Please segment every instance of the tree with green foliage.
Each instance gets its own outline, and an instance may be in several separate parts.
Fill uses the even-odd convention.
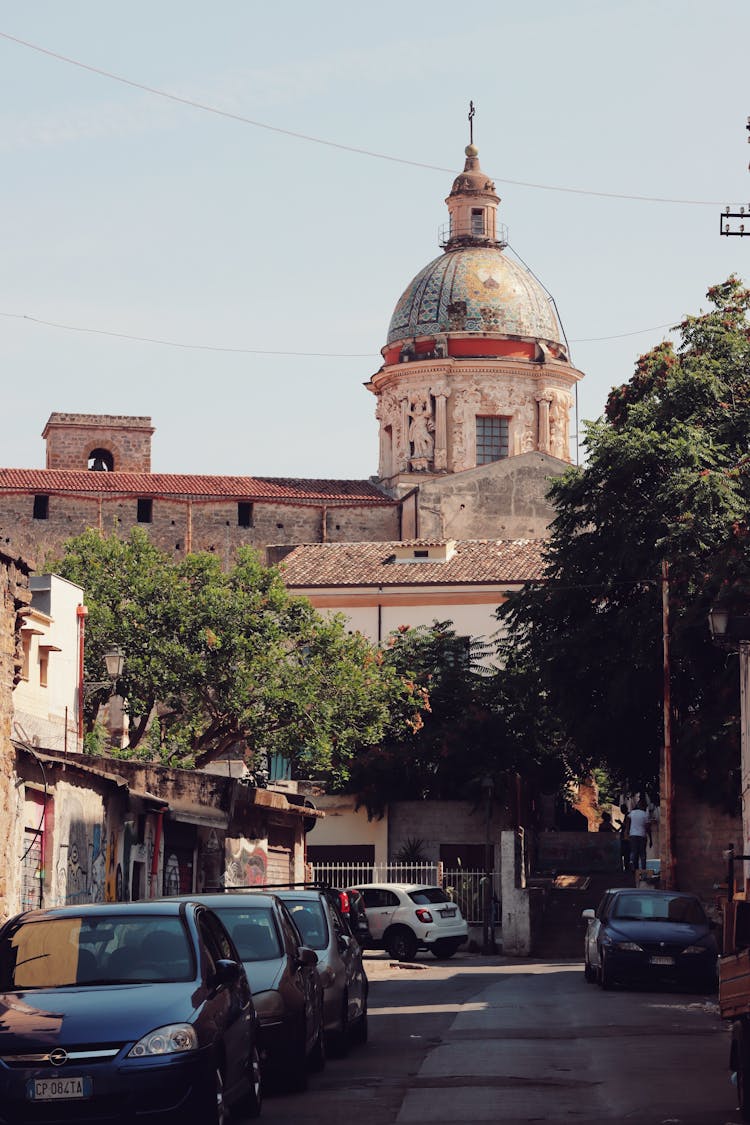
[[[561,759],[550,752],[545,736],[552,724],[529,694],[528,679],[520,675],[512,652],[501,669],[496,666],[494,642],[458,635],[450,621],[435,621],[431,626],[403,627],[392,633],[384,650],[384,661],[409,682],[423,685],[429,696],[429,707],[405,728],[402,721],[390,727],[381,745],[358,756],[352,768],[351,787],[370,815],[380,815],[391,800],[466,799],[480,803],[488,777],[497,796],[501,798],[509,776],[517,772],[552,789],[560,782]]]
[[[509,633],[505,649],[519,660],[545,707],[559,721],[560,746],[574,772],[582,773],[598,765],[635,788],[654,784],[662,741],[662,563],[668,563],[674,759],[677,770],[696,780],[704,793],[731,804],[738,792],[737,662],[711,644],[707,622],[708,609],[728,584],[736,591],[745,578],[748,555],[750,402],[750,294],[735,277],[709,291],[710,310],[682,321],[678,347],[663,342],[639,360],[631,381],[611,391],[603,418],[587,426],[585,466],[571,469],[550,487],[555,510],[543,581],[527,588],[498,612]]]
[[[250,549],[240,549],[233,567],[225,573],[214,554],[195,554],[173,564],[138,528],[125,541],[90,530],[68,542],[55,569],[84,588],[87,607],[86,679],[101,680],[104,649],[116,642],[127,656],[117,691],[124,697],[131,722],[128,752],[182,766],[203,765],[241,744],[249,757],[277,753],[292,763],[296,777],[325,771],[334,784],[345,782],[357,751],[378,743],[385,731],[417,720],[426,698],[417,684],[402,675],[361,634],[348,632],[343,618],[324,618],[305,599],[289,596],[276,569],[263,566]],[[91,727],[106,691],[88,699],[86,720]]]

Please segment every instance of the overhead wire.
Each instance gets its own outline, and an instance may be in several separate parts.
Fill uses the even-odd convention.
[[[455,174],[455,169],[368,149],[273,125],[203,102],[134,80],[101,67],[90,64],[0,30],[0,38],[77,68],[140,91],[204,112],[284,136],[371,158],[429,170]],[[497,182],[531,189],[648,203],[697,206],[723,206],[726,201],[677,198],[604,191],[513,179],[494,176]]]
[[[342,353],[282,350],[265,348],[251,348],[220,345],[198,344],[146,336],[88,326],[66,324],[23,313],[13,313],[0,310],[0,317],[22,321],[34,325],[75,333],[95,335],[186,350],[206,351],[219,353],[300,358],[313,358],[372,359],[376,352],[360,353]],[[671,329],[671,325],[660,325],[653,327],[604,337],[572,339],[570,343],[599,342],[644,334],[666,328]]]

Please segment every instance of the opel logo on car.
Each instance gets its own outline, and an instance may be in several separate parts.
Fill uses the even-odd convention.
[[[55,1048],[49,1055],[49,1062],[54,1066],[59,1067],[63,1065],[67,1062],[68,1056],[67,1052],[62,1048]]]

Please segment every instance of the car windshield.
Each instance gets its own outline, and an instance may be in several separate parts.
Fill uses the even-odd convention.
[[[254,962],[279,958],[282,954],[281,946],[277,928],[270,907],[226,906],[220,906],[214,908],[229,932],[243,962]]]
[[[688,897],[682,897],[656,892],[649,892],[641,896],[628,894],[617,896],[613,905],[612,917],[621,920],[669,922],[698,925],[707,923],[706,916],[699,902],[695,899]]]
[[[0,943],[0,991],[123,983],[147,983],[193,979],[195,975],[194,959],[189,938],[181,919],[173,916],[93,916],[79,915],[23,921],[8,931]]]
[[[409,897],[413,900],[415,904],[422,905],[450,902],[451,900],[447,894],[440,888],[437,887],[421,888],[415,891],[409,892]]]
[[[315,950],[321,950],[327,948],[329,940],[328,928],[322,905],[318,900],[289,899],[285,897],[284,901],[294,921],[302,936],[303,941],[306,946]]]

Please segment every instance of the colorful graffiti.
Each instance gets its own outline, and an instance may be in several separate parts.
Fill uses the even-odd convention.
[[[242,837],[235,839],[226,838],[225,843],[225,857],[226,863],[223,884],[228,887],[264,885],[267,881],[268,857],[265,845],[260,841],[251,841]]]

